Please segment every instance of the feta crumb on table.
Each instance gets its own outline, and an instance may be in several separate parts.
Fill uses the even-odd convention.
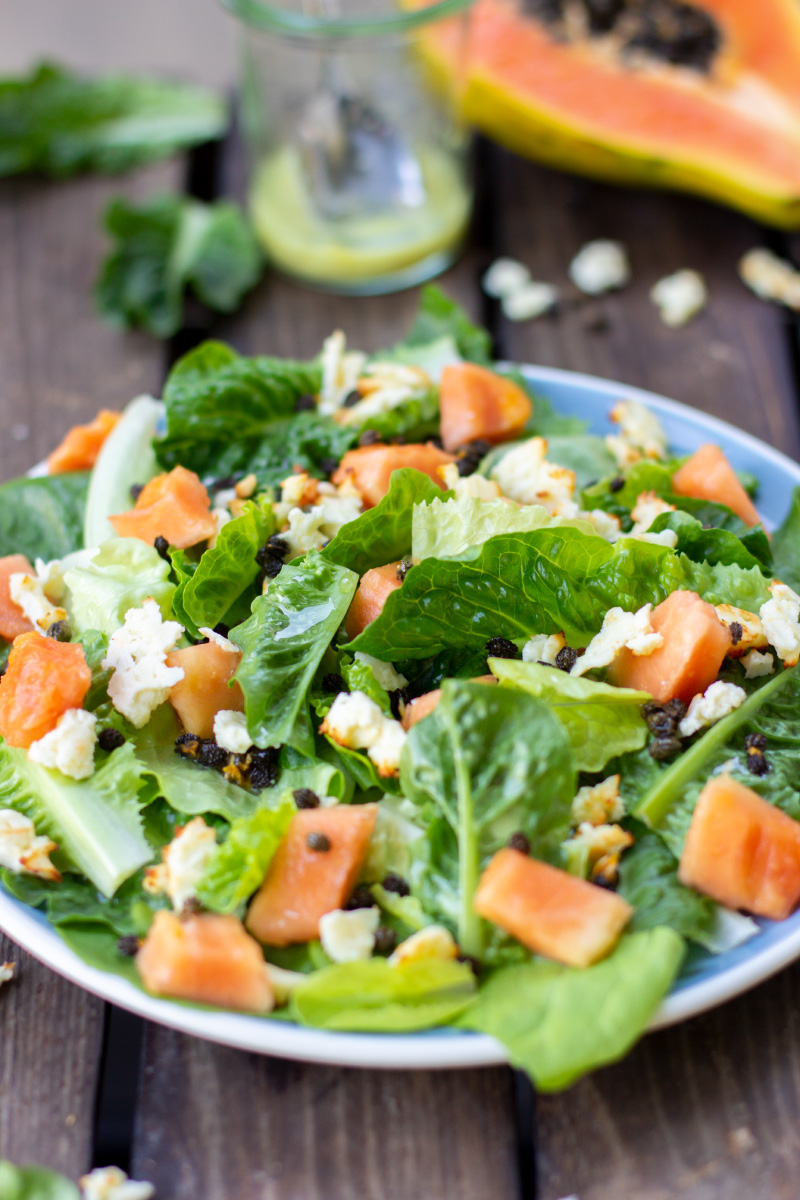
[[[503,314],[510,320],[515,321],[533,320],[555,310],[559,297],[558,289],[553,285],[543,282],[531,280],[521,287],[505,294],[501,302]]]
[[[45,836],[37,836],[33,820],[11,809],[2,809],[0,813],[0,865],[16,874],[29,874],[53,882],[58,882],[63,877],[50,860],[50,854],[59,848],[57,844]]]
[[[619,790],[621,777],[618,773],[607,778],[597,785],[580,787],[572,803],[571,812],[572,823],[578,826],[585,823],[596,826],[619,821],[624,814],[624,807]]]
[[[570,673],[579,677],[593,669],[609,666],[624,648],[629,648],[634,655],[645,656],[653,653],[664,645],[663,635],[652,628],[651,620],[652,604],[646,604],[634,613],[630,613],[618,607],[612,608],[605,616],[601,630],[590,642],[584,654],[577,660]]]
[[[774,580],[768,587],[772,597],[759,609],[759,617],[762,623],[765,637],[787,667],[796,665],[800,659],[800,597],[789,586]]]
[[[12,962],[4,962],[0,964],[0,985],[9,982],[14,979],[16,972],[16,964]]]
[[[391,965],[398,966],[427,959],[435,958],[448,960],[458,957],[458,946],[449,930],[443,926],[434,924],[417,931],[398,945],[388,960]]]
[[[757,247],[746,253],[741,259],[738,267],[740,278],[759,298],[780,303],[796,311],[800,311],[800,272],[788,261],[780,258],[767,248]]]
[[[692,699],[687,712],[679,726],[680,737],[688,737],[715,723],[739,707],[745,700],[747,695],[744,689],[733,684],[722,681],[717,681],[709,686],[702,695],[698,694]]]
[[[698,272],[690,269],[685,269],[660,279],[650,290],[651,299],[658,309],[663,323],[672,328],[677,328],[686,324],[707,305],[708,294],[704,279]]]
[[[221,710],[215,714],[213,726],[214,737],[219,747],[233,754],[246,754],[252,744],[252,739],[249,733],[245,713],[233,710]]]
[[[30,745],[27,752],[29,759],[43,766],[55,769],[76,780],[88,778],[94,771],[94,753],[97,737],[96,729],[97,719],[95,714],[81,709],[72,708],[64,712],[58,721],[55,728]]]
[[[97,1168],[80,1178],[79,1183],[82,1194],[82,1200],[150,1200],[155,1194],[154,1186],[148,1182],[131,1180],[121,1168],[113,1167]]]
[[[375,763],[379,775],[384,777],[396,774],[399,769],[400,756],[407,736],[399,721],[386,717],[379,705],[362,692],[356,691],[349,693],[339,692],[318,731],[327,735],[339,744],[348,748],[365,750],[369,758]]]
[[[320,941],[325,952],[336,964],[369,959],[373,953],[376,933],[380,920],[380,911],[377,906],[349,911],[339,909],[333,910],[323,915],[319,921]]]
[[[627,253],[623,245],[615,240],[599,239],[585,244],[571,262],[568,268],[569,277],[579,290],[590,296],[596,296],[614,289],[620,289],[629,282],[631,273]]]
[[[484,274],[482,281],[482,286],[485,293],[492,298],[499,299],[519,291],[527,285],[531,278],[529,269],[522,263],[509,257],[500,257],[493,262]]]
[[[173,839],[162,851],[162,862],[146,869],[143,884],[145,891],[151,894],[167,894],[176,912],[182,911],[188,902],[196,898],[196,890],[216,845],[216,832],[206,824],[202,816],[197,816],[180,829]]]

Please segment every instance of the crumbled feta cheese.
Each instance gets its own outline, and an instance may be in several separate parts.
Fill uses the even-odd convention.
[[[530,271],[525,265],[518,261],[508,257],[500,257],[493,262],[483,276],[482,285],[484,292],[492,298],[500,299],[524,288],[530,282]]]
[[[790,587],[774,580],[768,587],[772,598],[760,607],[759,614],[765,635],[769,643],[786,666],[795,666],[800,658],[800,597]]]
[[[363,511],[363,502],[359,494],[349,494],[344,490],[332,496],[322,495],[319,506],[322,510],[320,524],[321,529],[326,538],[331,539],[338,533],[343,526],[357,519]]]
[[[746,693],[744,689],[733,684],[721,681],[717,681],[709,686],[703,694],[694,696],[685,715],[679,726],[680,737],[690,737],[698,731],[715,723],[739,707],[746,700]]]
[[[379,685],[389,692],[405,687],[408,683],[408,679],[403,675],[397,672],[390,663],[386,663],[368,654],[359,651],[355,653],[355,660],[369,667]]]
[[[431,391],[432,383],[428,375],[419,367],[393,362],[374,362],[365,368],[357,383],[357,389],[364,399],[349,407],[339,409],[335,418],[343,425],[360,424],[367,419],[385,414],[414,399],[422,399]]]
[[[198,815],[180,829],[172,840],[162,851],[162,863],[146,869],[143,885],[145,890],[151,894],[164,893],[168,896],[175,910],[180,912],[190,900],[195,899],[197,886],[205,871],[208,861],[216,846],[216,834],[213,828],[207,826],[203,818]]]
[[[607,778],[597,785],[581,787],[572,802],[571,814],[572,824],[579,825],[586,823],[597,826],[619,821],[624,814],[624,807],[619,791],[621,776],[617,774]]]
[[[0,985],[9,982],[14,979],[16,972],[16,964],[12,962],[4,962],[0,964]]]
[[[650,618],[652,605],[646,604],[635,613],[630,613],[618,607],[612,608],[605,616],[601,630],[592,640],[584,653],[573,666],[570,674],[580,676],[592,669],[609,666],[623,648],[629,648],[634,655],[645,656],[653,653],[663,646],[664,640],[661,634],[653,630]]]
[[[2,809],[0,813],[0,865],[15,873],[30,874],[54,882],[61,881],[61,874],[50,861],[49,855],[58,848],[56,843],[44,836],[37,836],[33,820],[11,809]]]
[[[208,627],[199,627],[199,633],[221,649],[229,653],[238,654],[240,653],[239,649],[231,640]]]
[[[82,1176],[78,1183],[82,1191],[82,1200],[150,1200],[155,1194],[154,1186],[147,1182],[131,1180],[123,1171],[116,1167],[95,1168],[90,1174]]]
[[[650,290],[650,298],[659,310],[662,321],[668,326],[674,328],[683,326],[706,306],[708,298],[708,292],[702,275],[692,269],[684,269],[661,279]]]
[[[184,678],[183,668],[166,666],[166,653],[173,648],[184,629],[178,622],[164,621],[158,605],[152,598],[147,598],[140,607],[126,611],[124,624],[112,634],[102,666],[114,672],[108,685],[108,694],[115,708],[138,728],[143,727],[157,707],[167,699],[170,689]]]
[[[294,507],[305,507],[316,503],[319,495],[319,481],[304,472],[296,472],[281,482],[281,502]]]
[[[773,252],[763,247],[759,247],[747,252],[739,262],[739,274],[744,283],[760,298],[780,303],[796,311],[800,311],[800,272],[789,262],[776,256]]]
[[[724,605],[716,605],[716,613],[721,622],[731,631],[732,643],[727,656],[734,658],[742,658],[751,650],[763,650],[769,645],[762,622],[756,614],[734,606]]]
[[[547,441],[540,437],[533,437],[508,451],[491,472],[491,477],[499,486],[504,496],[523,504],[540,504],[552,515],[570,517],[576,515],[579,510],[573,499],[575,487],[575,472],[546,461]]]
[[[634,522],[631,534],[634,536],[648,532],[653,523],[659,515],[675,511],[675,506],[664,501],[653,491],[640,493],[637,497],[636,503],[630,514]]]
[[[80,709],[74,708],[66,710],[59,719],[55,728],[30,745],[27,753],[30,760],[46,767],[55,769],[76,780],[88,778],[94,772],[94,750],[96,742],[96,714]]]
[[[568,272],[570,278],[577,288],[588,295],[597,296],[610,290],[624,287],[630,280],[630,266],[626,251],[622,244],[613,240],[599,239],[585,244],[569,265]]]
[[[566,639],[562,633],[551,635],[535,635],[523,646],[521,656],[523,662],[537,662],[552,666],[556,665],[556,657],[566,645]]]
[[[660,459],[666,455],[667,445],[666,437],[659,418],[644,405],[633,399],[618,401],[608,416],[619,428],[619,435],[605,438],[606,444],[617,459],[620,466],[629,466],[643,458]]]
[[[313,506],[306,511],[300,508],[293,508],[288,515],[288,526],[281,534],[289,549],[289,558],[295,558],[312,550],[321,548],[327,539],[321,528],[323,516],[323,510],[321,506]]]
[[[39,579],[26,573],[12,573],[9,578],[9,592],[12,602],[20,607],[37,632],[44,635],[52,624],[66,619],[66,612],[64,608],[53,604],[47,596]]]
[[[545,282],[529,281],[523,286],[504,295],[501,302],[503,314],[511,321],[522,321],[535,319],[553,310],[558,303],[559,293],[556,287]]]
[[[347,352],[345,335],[341,331],[337,331],[324,340],[321,354],[322,384],[318,399],[318,411],[324,415],[331,415],[341,407],[346,397],[355,387],[366,361],[366,355],[360,352]]]
[[[370,959],[374,949],[375,936],[380,920],[380,911],[377,907],[356,909],[351,911],[337,909],[323,915],[319,921],[319,931],[322,948],[333,962],[342,963]]]
[[[388,960],[391,965],[398,966],[430,958],[453,959],[458,956],[458,947],[452,935],[448,929],[440,925],[432,924],[416,932],[398,945]]]
[[[244,713],[232,710],[220,710],[215,715],[213,727],[214,737],[219,747],[233,754],[245,754],[252,744],[252,739],[248,731],[247,720]]]
[[[772,653],[762,653],[757,650],[752,649],[740,659],[745,669],[746,678],[751,679],[774,674],[774,657]]]
[[[596,509],[581,513],[581,518],[591,522],[599,536],[612,543],[616,542],[619,538],[621,533],[621,522],[619,518],[600,509]]]
[[[570,852],[577,850],[585,852],[590,869],[589,873],[591,878],[602,876],[614,877],[623,851],[634,843],[634,836],[616,824],[604,824],[594,825],[586,821],[580,824],[576,832],[567,842]]]
[[[457,498],[467,497],[478,499],[482,501],[492,501],[501,498],[501,489],[496,482],[476,473],[465,477],[460,476],[456,463],[449,463],[439,469],[439,474],[443,481],[446,489],[453,491]]]
[[[227,510],[231,504],[237,499],[237,495],[236,486],[231,488],[219,489],[214,496],[214,501],[216,508]]]
[[[407,736],[399,722],[385,716],[379,705],[362,692],[356,691],[349,693],[340,692],[336,697],[318,732],[328,735],[339,744],[350,748],[365,750],[378,769],[379,776],[395,775],[399,767],[400,755]]]

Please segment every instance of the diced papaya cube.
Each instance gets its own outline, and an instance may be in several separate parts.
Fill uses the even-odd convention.
[[[756,509],[722,450],[714,444],[704,444],[679,469],[672,478],[672,489],[679,495],[715,502],[727,506],[749,526],[760,524],[761,519]]]
[[[614,947],[634,910],[618,895],[511,848],[504,848],[495,854],[482,874],[474,899],[474,911],[511,934],[531,950],[569,966],[585,967],[605,957]]]
[[[157,476],[147,483],[140,494],[133,509],[128,512],[108,517],[119,537],[135,537],[151,544],[160,536],[179,549],[185,549],[213,536],[216,531],[216,522],[210,511],[210,500],[206,489],[194,472],[178,466],[171,471]]]
[[[81,708],[91,682],[91,671],[86,662],[83,647],[80,643],[64,643],[30,631],[16,637],[10,653],[6,672],[0,679],[0,733],[11,746],[26,748],[56,727],[59,719],[69,708]]]
[[[182,918],[170,911],[160,910],[156,915],[145,940],[136,957],[136,965],[145,988],[154,994],[245,1011],[264,1013],[272,1010],[274,999],[266,965],[260,945],[247,933],[239,919],[233,916],[208,913],[195,914]]]
[[[222,710],[244,711],[244,697],[238,682],[229,685],[241,661],[241,652],[231,653],[212,641],[171,651],[166,657],[168,666],[183,668],[184,678],[170,689],[169,699],[185,730],[202,738],[212,738],[215,715]]]
[[[716,679],[731,644],[730,632],[719,619],[713,606],[704,601],[694,592],[678,590],[654,609],[651,616],[652,627],[664,637],[664,646],[648,655],[635,655],[628,649],[622,650],[610,668],[610,679],[615,685],[649,693],[654,699],[663,702],[676,698],[689,703],[694,695],[704,692]]]
[[[332,482],[338,486],[349,480],[361,493],[365,507],[374,507],[388,493],[392,472],[402,468],[412,468],[427,474],[435,484],[443,488],[444,484],[438,472],[440,468],[454,460],[453,456],[431,444],[387,445],[375,444],[348,451],[343,457],[339,466],[332,476]]]
[[[446,450],[452,451],[474,440],[481,439],[493,444],[509,440],[519,435],[532,415],[532,402],[524,390],[512,380],[475,364],[466,362],[445,367],[440,382],[441,437]]]
[[[402,715],[401,723],[406,732],[415,724],[434,711],[441,698],[441,689],[437,688],[414,699],[408,703]],[[485,675],[473,678],[472,682],[490,684],[496,684],[499,680],[493,675]]]
[[[691,820],[677,874],[681,882],[709,896],[729,908],[742,909],[760,916],[781,920],[790,915],[800,901],[800,823],[772,805],[751,789],[723,774],[707,781],[699,797]]]
[[[397,575],[398,561],[381,567],[368,570],[361,579],[345,618],[345,628],[348,638],[352,640],[379,616],[389,595],[402,585]]]
[[[32,631],[34,627],[17,604],[12,601],[10,593],[10,578],[12,574],[22,573],[35,576],[35,570],[24,555],[15,554],[0,558],[0,636],[8,641],[12,641],[20,634]]]
[[[120,419],[122,414],[102,408],[90,424],[73,426],[58,447],[47,457],[49,474],[88,470],[92,468],[105,441]]]
[[[251,933],[265,944],[280,946],[312,940],[319,936],[319,920],[326,913],[343,906],[354,890],[368,850],[377,815],[377,804],[364,804],[300,810],[292,818],[286,834],[273,859],[264,882],[249,908],[245,924]]]

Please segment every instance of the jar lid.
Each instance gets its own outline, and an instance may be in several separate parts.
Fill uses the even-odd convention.
[[[308,0],[293,7],[256,0],[221,0],[225,8],[248,24],[269,32],[310,39],[362,37],[409,32],[423,25],[463,12],[470,7],[474,0],[438,0],[430,4],[422,0],[406,0],[408,7],[399,7],[394,3],[378,4],[373,0],[363,0],[362,5],[348,4],[348,14],[337,13],[338,3],[328,3],[324,0],[313,6]]]

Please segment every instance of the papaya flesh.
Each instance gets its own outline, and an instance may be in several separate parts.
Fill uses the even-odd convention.
[[[261,943],[278,946],[309,941],[319,936],[319,920],[326,913],[342,907],[354,890],[369,846],[377,815],[377,804],[362,804],[300,810],[293,816],[288,829],[271,863],[264,882],[251,904],[246,919],[246,927]]]
[[[704,444],[677,470],[672,479],[673,490],[679,495],[715,502],[727,506],[747,525],[752,527],[760,523],[761,518],[722,450],[714,444]]]
[[[691,820],[679,866],[678,876],[681,882],[709,896],[730,908],[739,909],[776,920],[787,918],[800,902],[800,823],[775,807],[752,790],[724,775],[709,779],[700,794]]]
[[[569,966],[585,967],[605,957],[614,947],[633,913],[631,906],[618,895],[511,848],[504,848],[495,854],[483,872],[474,899],[474,909],[478,914],[511,934],[531,950]]]
[[[403,585],[397,574],[399,562],[394,562],[384,566],[368,570],[361,579],[345,618],[345,630],[349,639],[353,640],[374,620],[379,616],[389,595]]]
[[[33,631],[34,627],[24,614],[21,608],[10,598],[10,575],[21,573],[35,576],[35,570],[24,555],[15,554],[0,558],[0,635],[7,641],[12,641],[20,634]]]
[[[465,117],[485,133],[519,153],[552,166],[615,182],[691,191],[737,207],[766,222],[789,229],[800,226],[800,8],[794,0],[691,0],[691,7],[712,24],[708,53],[692,63],[642,40],[632,54],[614,45],[615,29],[591,30],[587,4],[583,33],[565,30],[530,12],[525,0],[478,0],[472,9],[466,87],[462,83],[464,50],[458,21],[431,23],[424,31],[423,52],[432,75],[461,100]],[[646,6],[619,5],[620,17],[629,20]],[[414,8],[428,0],[410,0]]]
[[[49,474],[88,470],[92,468],[105,441],[120,419],[122,414],[102,408],[91,423],[72,427],[58,447],[47,457]]]
[[[366,508],[376,506],[388,492],[393,471],[402,468],[413,468],[426,474],[442,489],[444,485],[438,470],[455,459],[452,455],[431,444],[388,445],[376,444],[348,451],[343,457],[339,466],[332,476],[332,482],[338,486],[349,481],[359,490]]]
[[[27,748],[55,728],[60,718],[69,708],[81,708],[91,682],[91,671],[86,662],[83,647],[80,643],[64,643],[30,631],[16,638],[11,650],[6,671],[0,680],[0,734],[10,746]]]
[[[170,689],[169,700],[186,731],[204,739],[214,737],[214,719],[219,711],[226,710],[244,711],[244,697],[238,682],[229,685],[241,661],[241,654],[228,651],[213,642],[206,642],[172,651],[165,657],[169,667],[181,667],[185,677]]]
[[[260,946],[245,930],[238,917],[206,913],[181,917],[167,910],[158,911],[144,942],[137,954],[136,965],[145,988],[154,994],[245,1011],[264,1013],[272,1010],[274,999],[267,969]]]
[[[493,444],[512,439],[521,433],[532,414],[533,408],[530,398],[520,386],[513,381],[485,368],[472,363],[464,363],[445,367],[440,382],[441,438],[445,449],[450,452],[479,438]]]
[[[180,549],[186,549],[213,536],[217,528],[215,518],[211,515],[209,497],[206,489],[196,474],[179,465],[171,471],[157,476],[147,483],[140,494],[133,509],[126,513],[110,516],[109,520],[118,536],[138,538],[152,545],[157,537],[164,537],[168,543]]]

